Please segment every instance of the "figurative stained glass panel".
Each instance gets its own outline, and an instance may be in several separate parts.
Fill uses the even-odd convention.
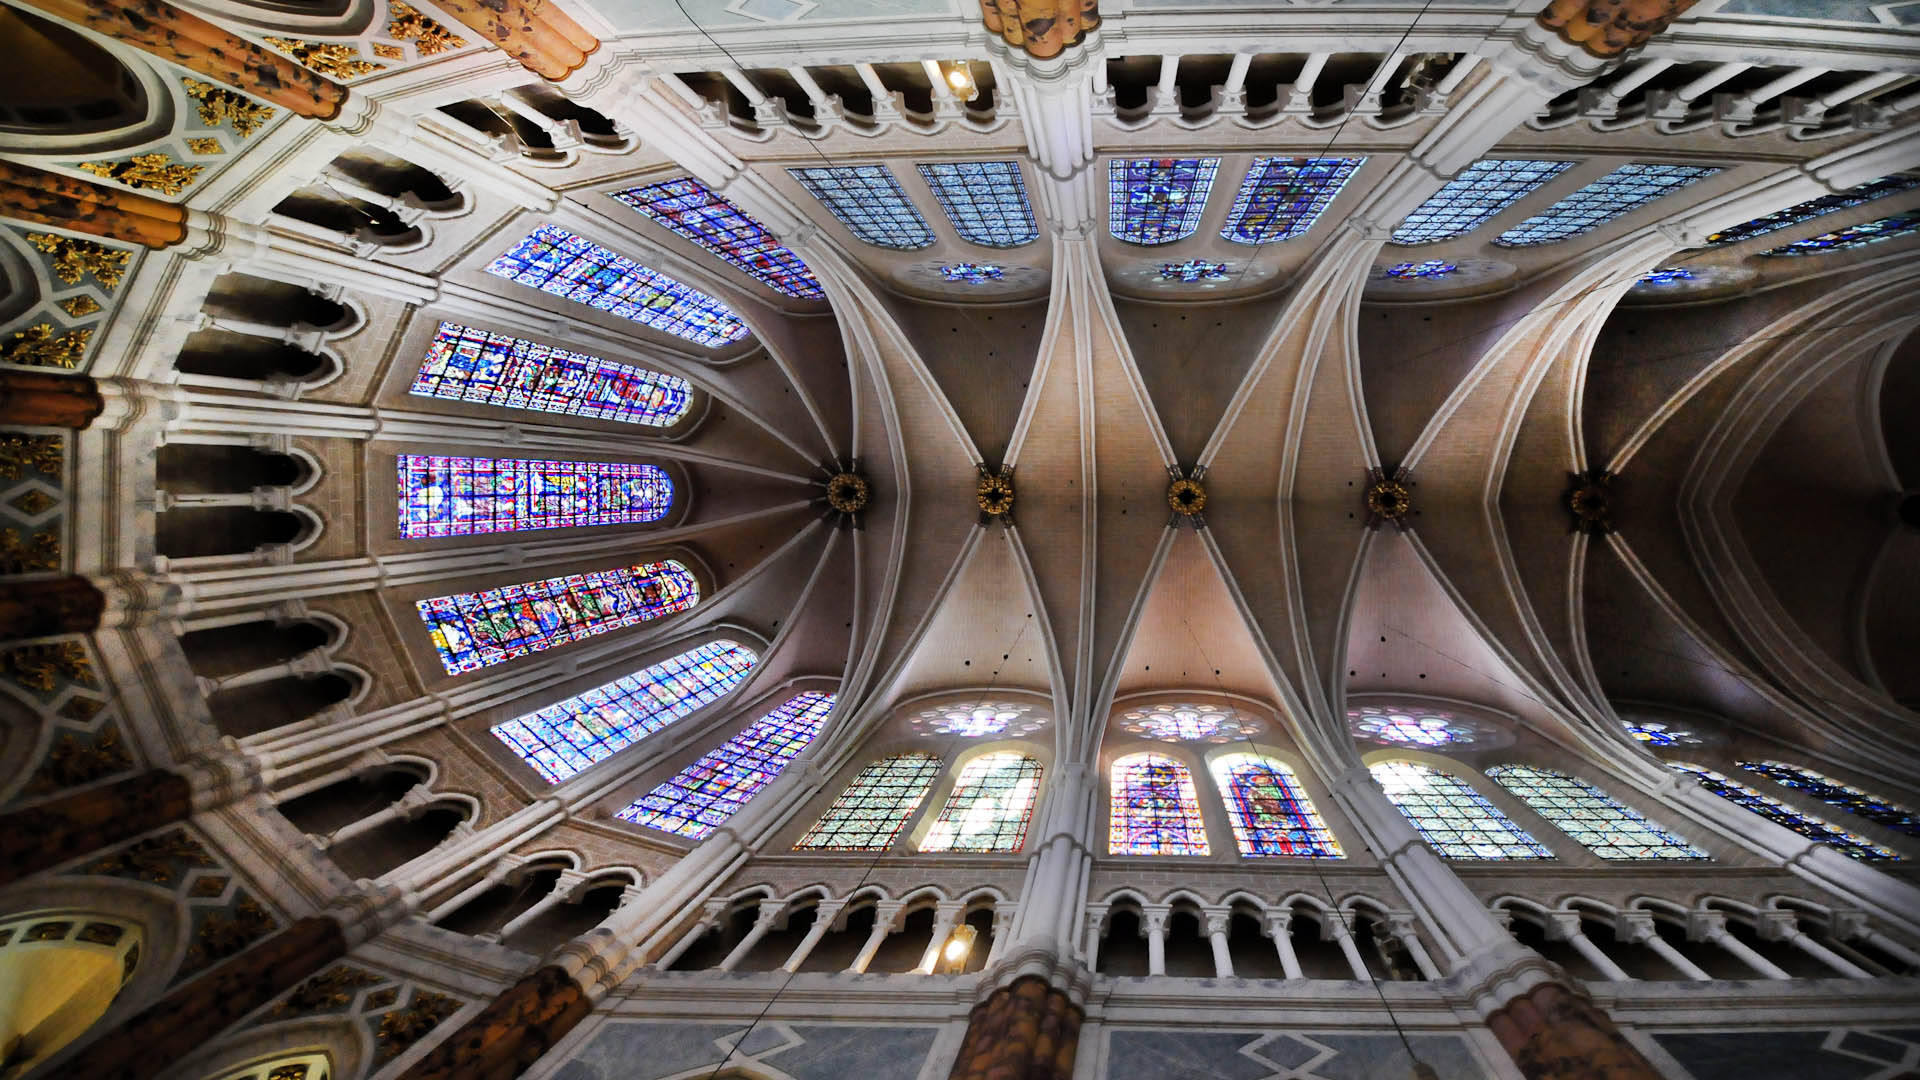
[[[1426,260],[1419,262],[1408,262],[1396,264],[1379,272],[1381,277],[1392,279],[1438,278],[1456,272],[1459,265],[1441,260]]]
[[[1623,727],[1634,740],[1656,746],[1697,745],[1702,741],[1689,730],[1675,727],[1661,721],[1622,721]]]
[[[899,250],[912,250],[932,245],[935,236],[886,165],[868,165],[792,168],[788,171],[858,239],[876,246]]]
[[[410,539],[580,526],[647,523],[662,519],[671,509],[674,485],[665,470],[645,464],[398,455],[397,462],[400,536]]]
[[[1572,161],[1483,159],[1469,166],[1421,204],[1394,230],[1390,241],[1401,246],[1436,242],[1468,234],[1572,166]]]
[[[1541,214],[1531,217],[1499,235],[1494,242],[1503,246],[1532,246],[1557,242],[1601,226],[1684,187],[1723,171],[1715,167],[1633,163],[1622,166],[1560,200]]]
[[[1705,859],[1706,853],[1640,815],[1584,781],[1553,771],[1525,765],[1503,765],[1489,769],[1485,774],[1569,836],[1601,858],[1612,860],[1643,859]]]
[[[719,347],[747,338],[749,330],[738,314],[720,300],[551,225],[542,226],[486,267],[487,272],[642,324],[704,346]]]
[[[1789,829],[1806,838],[1829,846],[1853,858],[1868,861],[1899,858],[1896,853],[1863,837],[1840,829],[1824,821],[1805,814],[1719,773],[1694,764],[1668,761],[1667,766],[1675,771],[1692,775],[1711,792]]]
[[[918,170],[961,238],[983,246],[1002,248],[1016,247],[1035,241],[1039,234],[1018,164],[1013,160],[920,164]]]
[[[686,414],[691,402],[692,385],[677,377],[443,321],[410,390],[413,395],[662,427],[674,424]]]
[[[738,685],[758,661],[755,652],[731,641],[718,639],[618,679],[493,727],[491,732],[551,783],[558,783],[714,701]]]
[[[699,587],[691,571],[679,561],[669,560],[617,569],[570,575],[485,590],[420,600],[415,604],[449,675],[458,674],[693,607],[699,601]]]
[[[1707,246],[1715,247],[1728,245],[1777,231],[1829,213],[1859,205],[1920,186],[1920,174],[1884,177],[1843,192],[1817,197],[1709,235],[1706,239]]]
[[[1194,781],[1185,764],[1162,754],[1144,753],[1119,758],[1110,769],[1110,855],[1208,855],[1209,848]]]
[[[704,839],[773,781],[817,736],[835,704],[835,694],[808,691],[790,699],[618,813],[619,819],[694,839]]]
[[[1230,241],[1243,244],[1259,244],[1290,239],[1307,233],[1365,158],[1301,158],[1255,157],[1230,209],[1220,236]]]
[[[1920,836],[1920,816],[1897,803],[1877,796],[1839,780],[1802,767],[1776,761],[1743,761],[1738,762],[1740,767],[1767,777],[1777,783],[1803,792],[1823,802],[1888,828],[1910,835]]]
[[[1920,229],[1920,210],[1895,215],[1825,233],[1761,252],[1765,256],[1795,256],[1812,255],[1852,249],[1908,234]]]
[[[1229,276],[1226,263],[1198,259],[1191,259],[1176,263],[1165,263],[1159,267],[1158,276],[1161,280],[1187,283],[1224,280]]]
[[[950,283],[973,284],[984,284],[1004,279],[1004,267],[995,264],[964,262],[939,267],[944,280]]]
[[[1381,762],[1370,766],[1370,774],[1395,805],[1435,851],[1447,858],[1485,860],[1551,859],[1551,852],[1512,821],[1471,786],[1452,775],[1410,761]]]
[[[1683,267],[1662,267],[1639,275],[1636,283],[1644,285],[1667,285],[1692,280],[1696,277],[1691,270]]]
[[[889,848],[918,808],[941,769],[940,757],[925,753],[907,753],[870,763],[834,801],[824,814],[795,845],[795,850],[883,851]]]
[[[923,852],[1018,852],[1023,847],[1042,772],[1039,762],[1016,752],[997,752],[974,759],[962,769],[947,800],[919,848]]]
[[[1283,763],[1250,754],[1226,754],[1212,760],[1211,771],[1226,808],[1241,855],[1249,857],[1344,857],[1341,848],[1303,790],[1292,769]]]
[[[763,225],[697,179],[684,178],[618,191],[612,196],[674,232],[694,242],[760,282],[790,297],[822,300],[826,295],[817,279],[797,254],[778,242]]]
[[[1193,234],[1198,228],[1219,164],[1219,158],[1149,158],[1109,161],[1109,231],[1115,238],[1132,243],[1151,245],[1169,243]]]

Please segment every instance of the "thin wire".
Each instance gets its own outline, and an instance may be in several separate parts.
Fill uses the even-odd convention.
[[[722,53],[745,78],[746,70],[726,47],[720,44],[716,38],[688,12],[682,0],[674,0],[675,6],[690,25],[695,29],[715,48]],[[839,167],[819,147],[814,139],[795,127],[794,133],[800,136],[820,159],[829,167]]]

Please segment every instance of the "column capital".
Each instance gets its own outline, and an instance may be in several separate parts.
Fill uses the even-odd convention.
[[[1783,910],[1769,910],[1758,912],[1755,917],[1755,928],[1760,939],[1768,941],[1789,941],[1802,935],[1797,916],[1794,912]]]
[[[1546,918],[1546,936],[1548,941],[1568,941],[1583,934],[1580,913],[1573,911],[1549,911]]]
[[[1726,915],[1720,912],[1695,909],[1687,913],[1687,939],[1694,941],[1714,941],[1726,935]]]
[[[1229,932],[1231,920],[1231,912],[1208,912],[1205,916],[1205,932],[1210,936],[1217,934],[1223,935]]]
[[[1657,935],[1652,914],[1643,910],[1629,910],[1615,913],[1613,927],[1616,938],[1626,943],[1638,945]]]

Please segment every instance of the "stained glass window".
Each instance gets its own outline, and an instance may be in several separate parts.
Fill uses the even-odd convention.
[[[1193,234],[1198,228],[1219,164],[1219,158],[1152,158],[1125,160],[1116,159],[1109,162],[1109,230],[1116,239],[1144,245],[1166,244]]]
[[[1226,263],[1197,259],[1190,259],[1176,263],[1166,263],[1159,266],[1158,275],[1161,280],[1178,281],[1186,283],[1223,280],[1229,276]]]
[[[1821,234],[1768,250],[1760,253],[1769,256],[1795,256],[1819,254],[1855,248],[1904,235],[1920,229],[1920,210],[1895,215]]]
[[[1020,852],[1037,794],[1042,771],[1039,762],[1016,752],[995,752],[974,759],[962,769],[947,800],[920,847],[921,852]]]
[[[1185,765],[1171,757],[1146,752],[1121,758],[1112,763],[1110,774],[1110,853],[1116,855],[1208,855],[1209,847],[1192,775]]]
[[[1622,721],[1623,727],[1636,740],[1656,746],[1687,745],[1697,745],[1702,741],[1690,731],[1657,721]]]
[[[661,225],[694,242],[760,282],[790,297],[817,299],[826,297],[821,285],[798,255],[774,239],[764,226],[695,178],[683,178],[612,193],[615,197]]]
[[[1235,243],[1254,244],[1286,240],[1307,233],[1365,158],[1301,158],[1255,157],[1230,209],[1220,236]]]
[[[582,462],[401,455],[397,459],[400,534],[404,538],[454,536],[574,526],[645,523],[660,520],[671,508],[674,487],[666,471],[652,465],[610,462]]]
[[[919,249],[933,244],[934,235],[886,165],[872,165],[790,168],[789,172],[857,238],[872,245],[899,250]]]
[[[1476,729],[1447,712],[1424,709],[1409,709],[1366,706],[1348,710],[1349,731],[1356,737],[1390,745],[1437,747],[1470,743],[1476,740]]]
[[[1414,210],[1392,233],[1391,242],[1400,246],[1435,242],[1469,234],[1573,165],[1572,161],[1483,159],[1467,167]]]
[[[1524,221],[1499,235],[1494,242],[1503,246],[1532,246],[1556,242],[1594,229],[1682,188],[1723,170],[1713,167],[1633,163],[1621,166],[1559,201],[1542,213]]]
[[[920,712],[911,721],[913,728],[922,736],[952,736],[976,738],[1005,734],[1009,737],[1029,734],[1042,728],[1047,722],[1046,716],[1028,716],[1035,708],[1031,705],[1007,702],[978,702],[946,705]]]
[[[1691,280],[1696,276],[1692,271],[1683,267],[1664,267],[1641,274],[1637,280],[1637,284],[1660,286]]]
[[[1692,775],[1711,792],[1791,830],[1806,838],[1832,847],[1844,854],[1860,860],[1897,859],[1896,853],[1863,837],[1844,831],[1824,821],[1802,813],[1747,786],[1706,768],[1688,763],[1668,761],[1667,766],[1676,771]]]
[[[1739,761],[1739,767],[1765,776],[1777,783],[1806,793],[1814,798],[1885,827],[1910,835],[1920,836],[1920,817],[1899,804],[1872,794],[1844,782],[1805,768],[1777,761]]]
[[[1122,731],[1166,742],[1203,741],[1219,744],[1255,735],[1264,730],[1264,725],[1257,719],[1219,705],[1178,703],[1127,710],[1116,721]]]
[[[1503,765],[1489,769],[1485,774],[1570,837],[1603,859],[1705,859],[1707,854],[1583,781],[1554,771],[1523,765]]]
[[[1211,762],[1211,772],[1223,800],[1241,855],[1251,857],[1344,857],[1339,844],[1309,800],[1290,767],[1268,758],[1241,753],[1220,755]]]
[[[1405,262],[1386,268],[1379,273],[1382,277],[1392,279],[1427,278],[1437,278],[1456,272],[1459,265],[1441,260],[1426,260],[1419,262]]]
[[[1920,186],[1920,174],[1887,176],[1843,192],[1818,197],[1709,235],[1706,240],[1708,246],[1724,246],[1769,233],[1839,210],[1863,204],[1876,199]]]
[[[1388,797],[1422,836],[1444,858],[1492,860],[1552,858],[1551,852],[1517,825],[1468,784],[1454,776],[1413,762],[1396,761],[1373,764],[1369,771]]]
[[[930,753],[909,753],[886,758],[868,765],[798,842],[794,850],[882,851],[889,848],[925,797],[941,768],[941,760]]]
[[[679,561],[669,560],[617,569],[565,576],[474,592],[418,600],[416,607],[449,674],[458,674],[693,607],[699,600],[699,587],[692,573]]]
[[[945,281],[952,283],[979,284],[1002,280],[1004,276],[1004,267],[994,264],[963,262],[940,267],[940,271]]]
[[[410,390],[414,395],[662,427],[674,424],[684,416],[691,402],[692,385],[677,377],[443,321]]]
[[[551,225],[542,226],[486,267],[487,272],[587,305],[711,348],[746,339],[749,330],[738,314],[720,300]]]
[[[917,168],[961,238],[979,245],[1001,248],[1021,246],[1038,238],[1039,233],[1018,164],[1010,160],[971,162],[922,164]]]
[[[491,732],[550,782],[560,782],[723,696],[741,681],[757,661],[756,653],[734,642],[720,639],[703,645],[626,676],[493,727]]]
[[[835,703],[835,694],[808,691],[790,699],[616,814],[619,819],[694,839],[704,839],[768,785],[816,738]]]

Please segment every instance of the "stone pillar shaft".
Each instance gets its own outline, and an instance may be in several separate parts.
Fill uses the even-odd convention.
[[[558,966],[546,965],[523,978],[402,1074],[399,1080],[510,1080],[523,1072],[592,1011],[592,1000],[574,978]]]
[[[1072,1080],[1083,1011],[1064,993],[1037,976],[1024,976],[997,990],[973,1009],[964,1039],[948,1080]]]
[[[78,430],[87,428],[103,411],[105,402],[94,379],[84,376],[56,375],[20,370],[0,371],[0,423],[8,426],[57,427]]]
[[[1487,1024],[1528,1080],[1659,1080],[1661,1075],[1625,1038],[1604,1014],[1559,983],[1544,983],[1513,999],[1489,1017]]]
[[[446,0],[437,7],[486,39],[529,70],[552,81],[562,80],[585,64],[587,56],[599,47],[600,42],[559,9],[540,0]]]
[[[186,208],[128,191],[113,189],[85,180],[54,174],[13,162],[0,162],[0,215],[26,221],[55,226],[159,249],[186,239]]]
[[[115,782],[59,796],[0,815],[0,885],[9,884],[43,870],[108,847],[165,824],[186,819],[192,811],[193,787],[186,777],[168,770],[152,770]]]
[[[91,631],[99,627],[105,604],[104,594],[83,576],[66,576],[0,581],[0,643],[59,634]]]

